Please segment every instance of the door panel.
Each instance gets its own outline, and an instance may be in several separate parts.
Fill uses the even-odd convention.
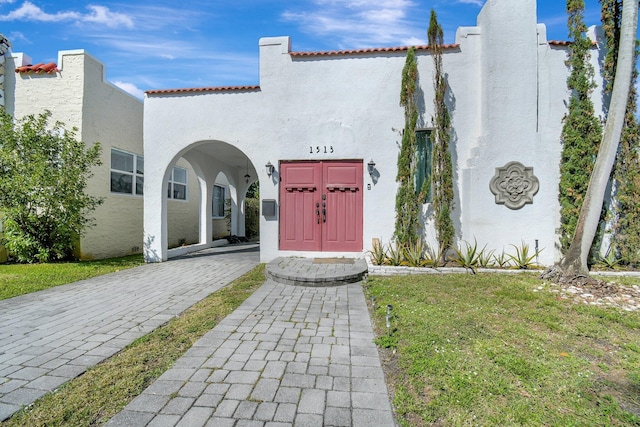
[[[280,222],[280,249],[285,250],[318,251],[362,251],[362,174],[363,170],[362,161],[330,161],[328,162],[282,162],[280,167],[282,180],[280,190],[281,209]]]
[[[327,199],[327,221],[323,230],[323,251],[362,251],[362,203],[363,199],[362,190],[362,162],[324,162],[323,167],[323,191]]]
[[[321,173],[321,165],[314,163],[281,163],[281,172],[282,179],[280,191],[281,208],[280,225],[280,248],[284,250],[296,250],[317,251],[321,250],[321,225],[318,221],[315,204],[320,199]]]

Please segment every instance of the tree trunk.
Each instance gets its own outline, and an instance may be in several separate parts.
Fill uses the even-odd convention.
[[[571,245],[560,265],[565,274],[588,274],[587,260],[591,246],[597,230],[607,185],[615,159],[625,118],[625,114],[632,76],[635,49],[638,13],[638,0],[623,0],[620,40],[615,78],[609,111],[602,140],[586,194],[581,209],[577,225]]]

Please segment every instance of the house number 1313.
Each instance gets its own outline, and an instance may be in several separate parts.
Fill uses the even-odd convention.
[[[310,154],[314,154],[314,153],[318,154],[321,153],[325,154],[334,152],[334,150],[333,146],[310,146]]]

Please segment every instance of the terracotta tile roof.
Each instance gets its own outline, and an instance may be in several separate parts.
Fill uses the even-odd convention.
[[[34,73],[38,74],[42,73],[51,74],[56,73],[60,70],[57,67],[56,63],[52,62],[47,64],[41,63],[34,65],[27,65],[16,68],[15,71],[17,73]]]
[[[407,51],[410,46],[402,46],[398,47],[376,48],[369,48],[353,50],[322,51],[314,52],[290,52],[290,55],[294,57],[319,56],[328,56],[349,55],[390,52],[400,52]],[[455,49],[459,48],[459,44],[445,44],[441,47],[446,50],[449,49]],[[424,45],[422,46],[413,46],[417,50],[428,50],[429,46]]]
[[[571,42],[569,41],[553,40],[549,40],[548,43],[549,45],[556,46],[567,46],[571,44]]]
[[[574,42],[570,41],[554,40],[549,40],[548,43],[551,46],[568,46],[572,44]],[[597,46],[597,42],[595,40],[592,44],[593,47]]]
[[[177,93],[200,92],[243,92],[256,91],[260,90],[260,86],[256,85],[251,86],[229,86],[213,87],[191,88],[169,89],[153,90],[149,90],[144,93],[151,94],[162,94]]]
[[[409,50],[409,46],[402,46],[398,47],[376,48],[369,48],[353,50],[320,51],[300,52],[290,52],[289,54],[293,57],[337,56],[341,56],[363,54],[393,52],[401,52]],[[256,91],[260,90],[260,86],[230,86],[214,87],[192,88],[149,90],[144,92],[151,95],[158,94],[186,93],[209,92],[239,92]],[[569,41],[560,41],[552,40],[547,42],[551,46],[566,46],[572,43]],[[443,44],[442,48],[446,50],[458,49],[460,44]],[[429,50],[429,46],[425,45],[414,46],[416,50],[421,51]]]

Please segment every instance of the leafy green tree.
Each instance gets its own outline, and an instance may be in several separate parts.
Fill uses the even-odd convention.
[[[11,256],[21,262],[44,262],[71,258],[78,238],[92,221],[88,216],[103,200],[84,193],[88,179],[92,176],[91,167],[100,164],[101,149],[99,143],[87,149],[84,143],[75,139],[76,128],[68,132],[60,122],[50,125],[51,112],[46,112],[37,116],[28,116],[16,123],[4,110],[0,111],[0,208],[4,216],[4,243]]]
[[[450,115],[445,101],[448,86],[443,72],[442,59],[443,31],[437,20],[436,12],[432,9],[428,31],[429,49],[434,62],[434,87],[435,93],[434,104],[435,108],[433,122],[434,126],[433,137],[434,146],[433,151],[433,177],[432,184],[433,204],[435,216],[436,236],[443,254],[452,245],[455,234],[455,230],[451,216],[454,204],[453,177],[453,170],[449,144],[451,136],[451,124]]]
[[[595,87],[594,78],[594,71],[589,61],[592,44],[585,34],[587,29],[583,20],[584,0],[567,0],[568,24],[570,38],[574,41],[569,47],[569,55],[568,62],[571,72],[567,85],[572,91],[568,112],[565,116],[561,137],[563,145],[560,168],[559,196],[561,221],[559,233],[562,252],[565,253],[568,249],[574,234],[597,154],[602,134],[602,128],[599,120],[595,115],[594,108],[590,95]]]
[[[638,54],[638,50],[636,45],[633,61],[631,82],[620,143],[614,167],[614,177],[616,190],[614,207],[615,219],[613,241],[617,254],[622,258],[622,262],[635,267],[640,266],[640,143],[638,124],[635,115],[637,104],[637,92],[634,86],[638,76],[636,68]],[[618,54],[620,37],[622,4],[621,0],[601,0],[602,24],[606,41],[607,52],[604,63],[604,76],[607,82],[606,91],[610,94],[613,88],[616,71],[616,61]]]
[[[398,168],[396,180],[399,184],[396,199],[396,218],[394,235],[399,246],[406,246],[415,242],[419,228],[419,214],[421,205],[419,195],[416,191],[414,181],[417,164],[416,151],[417,146],[416,135],[416,128],[418,116],[418,102],[417,98],[418,88],[418,74],[417,61],[415,55],[415,50],[412,46],[408,51],[403,69],[400,98],[400,105],[404,107],[405,124],[402,136],[402,140],[397,164]]]
[[[619,44],[613,88],[603,137],[598,152],[597,157],[584,199],[571,244],[560,265],[565,274],[588,274],[587,259],[596,234],[605,193],[618,148],[625,119],[625,114],[628,104],[637,40],[638,0],[623,0],[621,19]]]

